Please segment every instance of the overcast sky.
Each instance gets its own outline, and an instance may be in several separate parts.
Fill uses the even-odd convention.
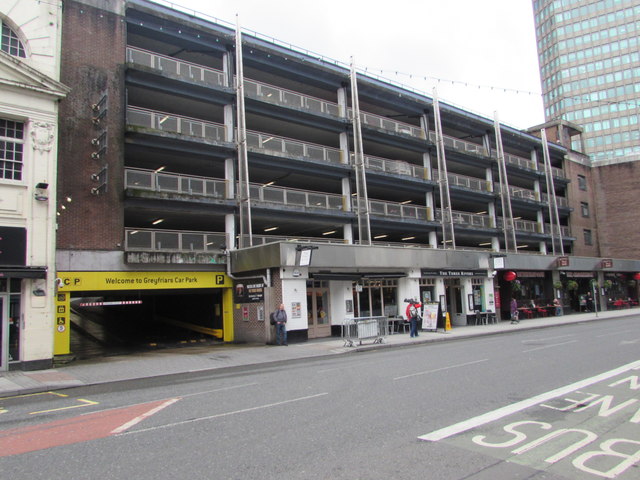
[[[414,88],[431,96],[436,85],[440,101],[454,104],[492,119],[496,110],[501,122],[523,129],[544,122],[531,0],[269,0],[176,0],[174,3],[234,24],[238,15],[242,29],[255,31],[278,40],[348,64],[353,56],[358,67]]]

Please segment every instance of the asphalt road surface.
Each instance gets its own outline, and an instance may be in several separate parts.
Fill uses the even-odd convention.
[[[0,399],[0,476],[2,480],[66,479],[417,479],[596,479],[605,478],[640,479],[640,316],[470,339],[273,364],[258,367],[165,377]]]

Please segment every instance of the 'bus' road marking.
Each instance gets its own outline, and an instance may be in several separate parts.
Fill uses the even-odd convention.
[[[448,366],[432,370],[414,373],[394,378],[393,380],[396,380],[408,378],[416,376],[439,372],[440,371],[471,365],[487,361],[489,360],[487,359],[478,360],[469,362],[461,364]]]
[[[572,340],[570,341],[569,341],[553,344],[543,346],[530,349],[522,351],[524,352],[522,353],[527,353],[539,350],[556,347],[578,342],[578,340]]]
[[[636,361],[609,371],[574,383],[521,401],[446,427],[418,437],[418,439],[429,441],[438,441],[497,420],[512,414],[526,409],[562,395],[572,392],[613,377],[630,370],[640,369],[640,361]]]
[[[133,434],[147,432],[177,426],[185,425],[191,423],[214,419],[232,415],[254,411],[283,405],[295,402],[307,400],[323,396],[328,395],[328,392],[302,397],[292,399],[274,403],[262,405],[234,411],[203,417],[195,418],[179,422],[171,423],[134,431],[123,432],[121,435]]]

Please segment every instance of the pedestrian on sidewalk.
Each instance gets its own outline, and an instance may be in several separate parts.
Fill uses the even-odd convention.
[[[516,299],[512,297],[510,304],[510,308],[511,324],[518,324],[519,322],[519,314],[518,307]]]
[[[287,340],[287,332],[286,327],[287,319],[287,315],[284,304],[282,302],[274,313],[274,317],[276,322],[276,343],[279,345],[288,345]]]
[[[555,316],[561,316],[563,312],[562,311],[562,306],[558,298],[555,298],[553,302],[553,304],[555,308]]]
[[[406,309],[406,316],[410,323],[410,337],[418,337],[417,326],[418,322],[421,318],[420,316],[419,309],[423,306],[416,300],[409,300],[409,303]]]

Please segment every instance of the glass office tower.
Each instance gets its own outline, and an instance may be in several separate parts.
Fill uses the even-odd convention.
[[[534,0],[533,4],[546,121],[564,120],[580,125],[584,131],[581,145],[578,139],[571,147],[590,155],[594,165],[640,160],[640,127],[639,123],[640,87],[640,57],[639,48],[640,18],[640,0]]]

